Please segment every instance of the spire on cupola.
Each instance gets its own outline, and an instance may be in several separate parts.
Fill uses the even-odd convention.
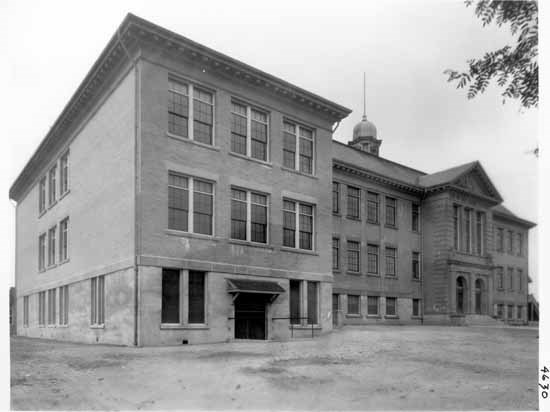
[[[366,111],[366,75],[364,72],[363,81],[363,116],[361,121],[353,128],[353,140],[347,144],[361,150],[366,151],[372,154],[379,155],[379,150],[382,140],[377,139],[377,130],[374,124],[367,120]]]

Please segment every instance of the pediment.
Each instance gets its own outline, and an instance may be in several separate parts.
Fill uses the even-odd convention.
[[[481,166],[482,165],[476,164],[476,165],[453,180],[452,184],[472,194],[479,195],[497,200],[501,199],[500,195]]]

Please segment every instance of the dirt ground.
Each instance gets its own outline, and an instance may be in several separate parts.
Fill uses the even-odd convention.
[[[11,341],[11,388],[12,410],[67,410],[194,409],[334,409],[527,410],[537,409],[538,333],[537,329],[415,326],[371,326],[367,327],[349,327],[320,338],[287,342],[247,342],[171,347],[139,348],[73,344],[15,337]]]

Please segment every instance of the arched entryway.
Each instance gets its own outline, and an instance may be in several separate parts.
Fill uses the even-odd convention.
[[[456,279],[456,312],[460,314],[464,314],[466,310],[467,306],[467,283],[464,277],[460,276]]]
[[[477,279],[475,282],[475,313],[478,314],[484,314],[486,310],[485,309],[485,298],[486,300],[485,293],[485,282],[481,279]]]

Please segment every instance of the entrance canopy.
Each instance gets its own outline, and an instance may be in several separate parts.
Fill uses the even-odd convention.
[[[277,298],[278,295],[285,292],[285,289],[280,286],[277,282],[271,281],[262,281],[246,279],[227,279],[228,293],[233,294],[233,301],[242,293],[251,294],[261,294],[273,301]]]

